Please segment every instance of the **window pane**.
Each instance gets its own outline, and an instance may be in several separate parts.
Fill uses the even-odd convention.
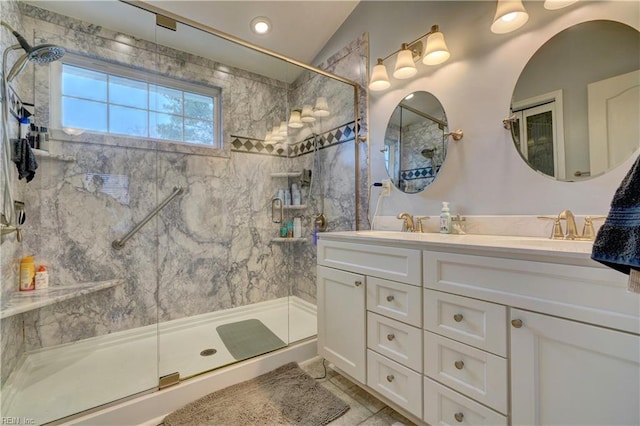
[[[526,121],[528,141],[527,147],[528,151],[527,157],[530,164],[536,169],[549,176],[555,176],[554,165],[554,141],[552,115],[552,111],[548,111],[526,117]]]
[[[151,128],[150,136],[154,138],[181,141],[183,141],[182,132],[182,116],[179,116],[152,112],[150,115],[150,130]]]
[[[73,98],[62,97],[62,126],[67,127],[78,128],[103,132],[107,132],[107,104]]]
[[[210,145],[214,145],[213,134],[213,124],[211,121],[207,121],[190,119],[185,119],[185,141],[187,142],[205,144]]]
[[[192,93],[184,92],[185,112],[185,116],[207,120],[212,120],[213,116],[213,99],[210,97],[200,95]]]
[[[135,136],[148,136],[147,111],[131,108],[110,105],[109,128],[110,133],[116,133]]]
[[[149,85],[149,110],[175,114],[183,114],[182,101],[182,91],[177,90],[155,85]]]
[[[102,101],[107,101],[107,89],[106,74],[89,70],[87,69],[63,64],[62,69],[62,95],[71,96],[87,99]]]
[[[147,83],[145,82],[114,76],[109,76],[109,103],[135,107],[147,109]]]

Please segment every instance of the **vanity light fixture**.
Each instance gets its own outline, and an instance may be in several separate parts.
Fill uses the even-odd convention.
[[[544,4],[544,8],[548,10],[555,10],[563,8],[571,5],[577,2],[579,0],[545,0]]]
[[[250,24],[250,27],[253,32],[258,35],[265,35],[270,32],[271,28],[271,23],[269,19],[262,16],[260,16],[253,19]]]
[[[284,136],[282,137],[287,137],[288,133],[287,121],[281,121],[279,128],[279,132],[278,130],[279,135]]]
[[[311,123],[315,121],[315,118],[313,114],[313,110],[311,106],[312,105],[304,105],[302,109],[301,116],[301,121],[304,123]]]
[[[293,128],[302,128],[304,125],[302,121],[301,120],[301,111],[299,110],[292,110],[290,114],[290,117],[288,123],[288,127]]]
[[[516,30],[525,24],[528,20],[529,16],[521,0],[498,0],[497,8],[493,23],[491,26],[491,32],[498,34],[504,34]]]
[[[331,114],[330,113],[327,100],[326,97],[318,97],[315,106],[313,110],[313,116],[316,117],[327,117]]]
[[[370,82],[368,86],[371,91],[383,91],[391,86],[384,61],[397,54],[396,63],[394,68],[393,77],[397,79],[405,79],[413,77],[418,71],[414,63],[422,57],[423,64],[428,65],[438,65],[443,63],[449,59],[450,53],[444,39],[444,35],[440,31],[438,25],[433,25],[429,31],[410,43],[402,43],[401,48],[393,52],[384,58],[378,58],[377,62],[372,71]],[[426,47],[423,52],[423,44],[422,39],[426,38]]]
[[[271,140],[278,142],[282,141],[285,139],[284,138],[280,133],[280,126],[276,125],[277,126],[273,126],[271,136]]]

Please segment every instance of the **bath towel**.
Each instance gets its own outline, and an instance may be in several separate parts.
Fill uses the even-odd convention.
[[[603,225],[599,230],[593,245],[591,258],[607,266],[629,275],[629,290],[640,294],[640,155],[635,162],[616,191],[612,200],[609,213]]]
[[[28,139],[20,139],[14,140],[12,161],[16,164],[18,171],[19,179],[25,178],[26,182],[30,182],[35,176],[35,171],[38,167],[38,165],[34,154],[29,144]]]

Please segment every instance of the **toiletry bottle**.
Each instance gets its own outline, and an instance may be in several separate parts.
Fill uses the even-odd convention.
[[[40,265],[37,270],[35,274],[35,290],[48,288],[49,279],[48,276],[48,272],[46,266],[42,265]]]
[[[20,119],[19,134],[19,138],[22,139],[27,139],[29,135],[30,126],[30,122],[29,118],[25,117],[24,117]]]
[[[289,189],[285,189],[284,192],[284,205],[291,205],[291,193]]]
[[[302,231],[301,224],[301,219],[300,217],[296,217],[293,221],[293,238],[301,238],[302,234],[301,229]]]
[[[35,289],[35,268],[34,259],[32,256],[28,256],[21,259],[19,276],[19,291],[31,291]]]
[[[291,189],[292,205],[301,205],[301,193],[296,184],[294,184],[296,183],[292,184]]]
[[[451,227],[451,216],[449,208],[449,202],[443,202],[440,217],[440,233],[446,234],[450,233]]]

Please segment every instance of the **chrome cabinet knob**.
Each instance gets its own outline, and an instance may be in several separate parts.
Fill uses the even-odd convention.
[[[460,360],[454,362],[454,365],[456,369],[461,370],[464,366],[464,362]]]
[[[463,315],[461,314],[455,314],[453,317],[456,322],[461,322],[463,319]]]
[[[388,302],[392,302],[395,299],[393,295],[388,295],[386,298],[386,299]]]
[[[388,340],[391,341],[395,339],[395,335],[393,334],[388,334],[387,337]]]
[[[388,382],[391,382],[396,378],[392,375],[388,375],[387,374],[386,379]]]
[[[515,328],[521,328],[523,325],[523,321],[519,319],[515,319],[511,321],[512,326]]]
[[[464,418],[464,414],[462,412],[458,412],[454,414],[454,417],[457,422],[462,422]]]

